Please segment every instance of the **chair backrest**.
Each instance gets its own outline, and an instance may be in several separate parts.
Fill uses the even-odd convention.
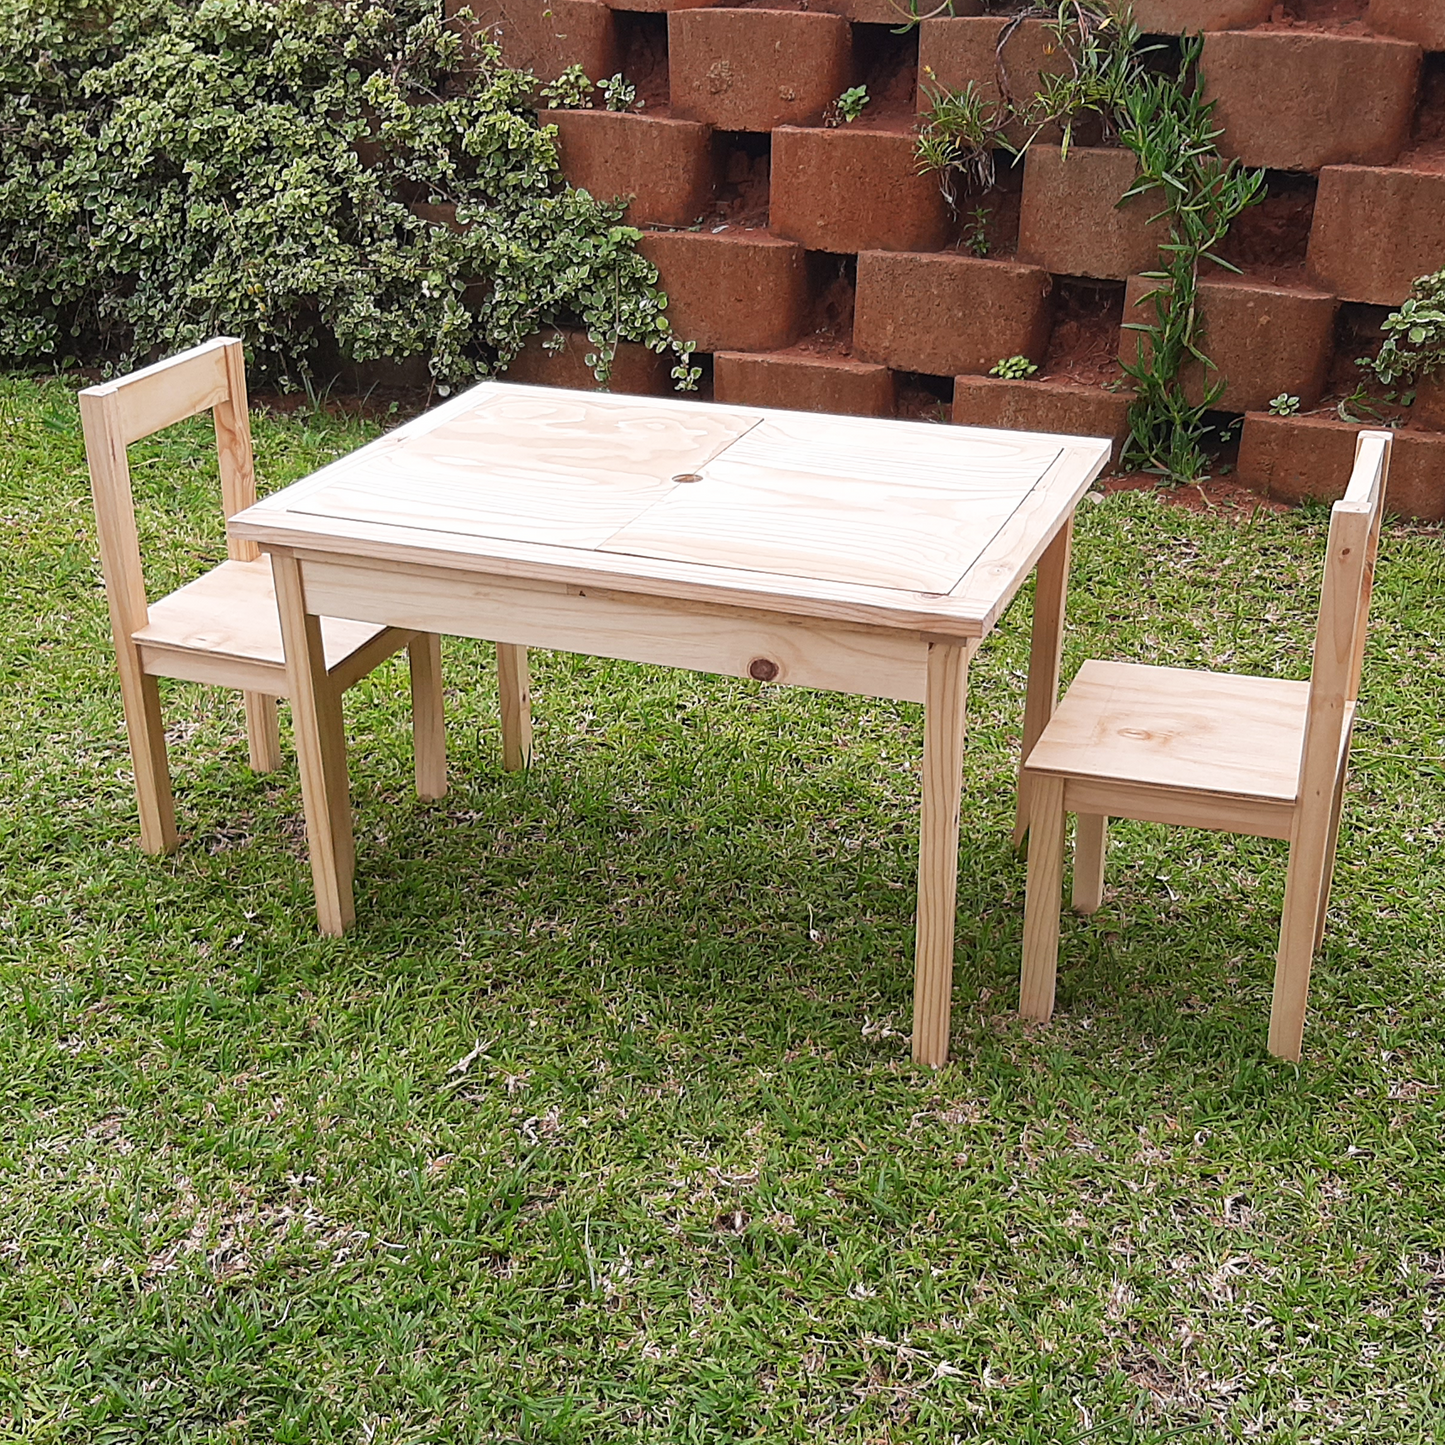
[[[1393,436],[1387,431],[1364,431],[1358,435],[1355,463],[1346,494],[1332,509],[1320,609],[1314,648],[1307,724],[1301,760],[1300,797],[1323,790],[1331,794],[1359,691],[1376,557],[1387,486]]]
[[[213,410],[224,514],[228,518],[256,501],[256,492],[242,342],[221,336],[133,374],[81,391],[79,401],[98,527],[102,567],[117,637],[126,637],[146,624],[148,613],[126,448],[129,444],[205,410]],[[260,554],[255,544],[228,538],[228,557],[251,561]]]

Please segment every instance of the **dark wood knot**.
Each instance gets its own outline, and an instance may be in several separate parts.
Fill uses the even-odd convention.
[[[778,676],[780,669],[778,664],[770,658],[760,657],[751,661],[748,669],[750,677],[763,682],[768,682],[773,680]]]

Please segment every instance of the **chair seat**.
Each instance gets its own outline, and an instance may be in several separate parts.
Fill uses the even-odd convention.
[[[1296,798],[1309,696],[1308,682],[1089,660],[1084,663],[1025,763],[1025,771],[1293,805]]]
[[[149,606],[148,624],[133,634],[148,673],[217,682],[216,664],[237,666],[235,686],[252,687],[261,671],[277,674],[265,690],[284,697],[284,652],[269,556],[252,561],[228,560]],[[321,626],[327,671],[333,673],[363,652],[373,654],[390,629],[385,625],[322,617]],[[209,661],[199,677],[186,661],[199,653]],[[401,648],[410,634],[398,632],[392,650]],[[372,667],[381,657],[370,658]]]

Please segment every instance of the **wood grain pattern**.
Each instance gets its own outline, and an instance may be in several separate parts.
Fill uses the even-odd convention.
[[[497,657],[504,770],[518,771],[531,766],[533,741],[528,653],[525,647],[504,643],[497,643]]]
[[[221,336],[141,370],[91,389],[97,394],[117,397],[118,442],[122,448],[163,428],[225,402],[230,396],[232,373],[228,352],[233,348],[239,350],[241,342]]]
[[[1031,634],[1026,703],[1023,723],[1019,780],[1014,833],[1015,849],[1020,846],[1028,826],[1028,796],[1031,780],[1022,768],[1057,705],[1069,566],[1071,555],[1073,520],[1071,515],[1041,556],[1037,566]]]
[[[407,645],[413,725],[415,786],[419,797],[433,801],[445,797],[447,790],[445,725],[443,703],[440,639],[434,632],[413,633]]]
[[[1294,825],[1271,1011],[1269,1048],[1282,1058],[1300,1058],[1310,975],[1328,895],[1325,869],[1334,856],[1339,816],[1335,801],[1342,787],[1364,652],[1364,641],[1393,435],[1363,431],[1357,441],[1356,462],[1345,497],[1332,508],[1321,607],[1316,633],[1307,719],[1304,725],[1297,811]]]
[[[243,691],[243,702],[246,724],[249,765],[254,772],[264,773],[276,770],[281,762],[277,696],[262,692]]]
[[[980,434],[963,447],[953,438],[925,434],[900,456],[890,430],[878,435],[870,425],[842,425],[846,418],[769,417],[704,468],[699,483],[677,488],[602,544],[602,550],[816,579],[941,594],[953,588],[1059,456],[1059,446],[1041,440]]]
[[[1055,1000],[1059,928],[1059,899],[1061,890],[1065,816],[1063,778],[1039,774],[1034,780],[1028,856],[1028,871],[1022,949],[1019,1011],[1023,1017],[1045,1022],[1051,1017]]]
[[[1078,813],[1076,819],[1072,904],[1073,910],[1085,915],[1094,913],[1101,907],[1104,891],[1108,825],[1108,817],[1102,814]]]
[[[485,395],[472,409],[418,436],[413,446],[386,450],[371,467],[352,466],[298,504],[298,511],[371,523],[586,548],[595,547],[678,486],[673,477],[694,474],[757,423],[757,416],[700,405],[662,406],[636,400],[630,405],[559,391],[551,394]]]
[[[1302,730],[1309,703],[1309,683],[1089,660],[1082,667],[1028,759],[1029,772],[1085,773],[1087,777],[1293,803],[1298,787]]]
[[[422,469],[423,478],[438,474],[439,435],[464,425],[466,414],[505,398],[566,397],[567,393],[487,383],[250,509],[232,522],[234,533],[262,543],[525,578],[609,587],[617,591],[767,609],[784,613],[968,638],[985,634],[1108,457],[1108,443],[1073,438],[1037,437],[976,429],[733,410],[750,429],[701,469],[706,477],[762,446],[751,423],[765,417],[791,455],[811,446],[835,472],[853,452],[861,479],[918,477],[926,490],[948,476],[961,477],[960,491],[1018,488],[1023,497],[949,595],[929,595],[909,587],[880,585],[878,577],[813,577],[764,571],[711,552],[709,561],[690,561],[616,550],[571,545],[578,523],[564,514],[545,542],[427,528],[420,513],[426,488],[409,489],[408,470],[424,452],[431,458]],[[327,506],[328,490],[344,482],[349,496],[383,474],[395,480],[396,520],[362,520]],[[648,400],[646,408],[692,415],[700,404]],[[478,479],[488,476],[488,453],[474,446],[468,462]],[[591,399],[610,409],[638,405],[634,398]],[[753,536],[753,518],[732,524]],[[867,452],[858,439],[881,431]],[[1031,468],[1036,476],[1031,490],[1022,484]],[[670,490],[668,498],[689,492],[685,485]]]
[[[742,677],[756,677],[755,664],[767,662],[770,682],[922,702],[925,696],[926,642],[885,629],[867,630],[818,622],[790,623],[774,615],[735,608],[708,607],[557,584],[530,584],[391,565],[312,559],[305,562],[308,592],[315,606],[376,614],[395,626],[451,632],[516,645],[530,645]]]
[[[136,793],[143,851],[154,854],[174,851],[178,840],[158,689],[154,678],[147,673],[132,633],[146,623],[147,607],[118,394],[113,389],[82,391],[79,402],[96,517],[99,544]]]
[[[925,718],[915,963],[914,1015],[912,1053],[914,1062],[936,1068],[947,1062],[951,1014],[960,815],[969,647],[936,642],[929,648]]]
[[[339,690],[326,675],[318,617],[308,614],[302,578],[294,558],[277,554],[273,559],[278,612],[287,654],[288,696],[291,702],[302,783],[302,792],[319,927],[324,934],[340,935],[352,924],[355,915],[352,879],[354,848]]]
[[[143,652],[163,666],[162,654],[168,652],[203,652],[214,658],[265,664],[284,671],[285,659],[270,560],[262,557],[254,562],[227,561],[151,605],[148,621],[133,634]],[[328,671],[386,630],[384,624],[349,621],[328,616],[321,620]],[[398,639],[394,651],[406,642]]]

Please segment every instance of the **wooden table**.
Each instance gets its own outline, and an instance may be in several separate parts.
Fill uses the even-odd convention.
[[[522,767],[531,750],[526,647],[538,646],[925,704],[913,1057],[934,1066],[947,1059],[967,675],[970,659],[1032,567],[1039,569],[1024,729],[1025,752],[1043,728],[1055,701],[1073,509],[1110,454],[1103,440],[785,412],[485,383],[239,514],[228,526],[271,554],[283,632],[320,928],[339,934],[354,920],[352,828],[340,708],[322,686],[319,614],[488,639],[498,643],[505,762]],[[1020,798],[1019,837],[1028,811]]]

